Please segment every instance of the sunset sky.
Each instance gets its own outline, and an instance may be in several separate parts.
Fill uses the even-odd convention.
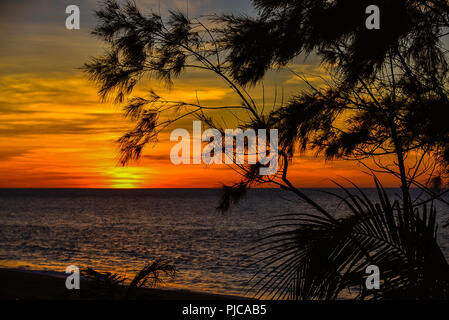
[[[169,160],[170,147],[174,144],[167,139],[167,135],[162,135],[158,146],[146,148],[142,160],[124,168],[117,165],[118,147],[115,142],[132,124],[123,118],[120,107],[109,103],[101,103],[93,83],[89,81],[79,68],[91,57],[101,55],[104,45],[90,34],[95,24],[93,13],[98,1],[90,0],[66,1],[54,0],[1,0],[0,8],[0,188],[39,188],[43,187],[82,188],[147,188],[170,187],[219,187],[224,183],[235,181],[239,178],[224,165],[220,166],[191,165],[175,166]],[[152,87],[159,93],[177,100],[196,101],[196,91],[203,104],[216,106],[238,101],[231,91],[215,76],[197,72],[189,74],[178,80],[170,90],[158,82],[145,82],[136,89],[135,95],[143,94]],[[293,181],[299,187],[312,187],[333,186],[331,179],[337,179],[342,176],[350,178],[362,186],[370,185],[371,179],[353,163],[341,161],[328,162],[310,157],[297,158],[290,172]],[[188,0],[189,16],[197,16],[213,12],[253,13],[248,0]],[[284,89],[285,100],[304,86],[291,72],[270,72],[265,81],[266,100],[276,89]],[[144,10],[161,10],[162,15],[169,10],[187,10],[187,0],[152,1],[135,1]],[[65,26],[65,7],[71,4],[77,4],[81,10],[81,30],[67,30]],[[310,73],[309,79],[319,85],[320,78],[313,76],[323,72],[312,58],[295,62],[291,67],[296,70]],[[261,101],[260,90],[254,89],[253,94]],[[191,121],[183,123],[186,129],[191,129]]]

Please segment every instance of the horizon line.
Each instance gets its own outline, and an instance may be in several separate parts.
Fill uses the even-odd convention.
[[[215,189],[219,190],[223,188],[219,187],[159,187],[137,188],[115,188],[111,187],[107,188],[95,187],[0,187],[0,190],[146,190],[169,189],[196,189],[200,190],[205,189]],[[310,187],[296,188],[299,189],[342,189],[337,186],[335,187]],[[283,189],[279,187],[254,187],[252,188],[248,188],[248,190],[253,189]],[[377,189],[374,185],[373,187],[358,187],[361,189]],[[382,187],[385,189],[400,189],[400,187]],[[356,187],[345,187],[345,189],[356,189]],[[418,189],[420,188],[414,187],[409,188],[412,189]],[[445,187],[441,189],[446,189]]]

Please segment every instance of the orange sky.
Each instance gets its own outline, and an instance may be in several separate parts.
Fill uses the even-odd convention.
[[[169,152],[174,143],[167,140],[167,135],[163,135],[159,144],[154,147],[148,147],[140,161],[124,168],[117,166],[118,146],[114,141],[132,125],[122,117],[119,106],[100,103],[95,87],[86,78],[78,68],[91,57],[102,53],[102,45],[89,34],[93,25],[92,11],[95,1],[81,1],[81,30],[66,30],[64,8],[72,1],[39,1],[2,1],[0,7],[0,188],[80,187],[97,188],[210,187],[219,187],[224,183],[234,182],[239,178],[225,166],[186,165],[176,166],[169,161]],[[237,101],[231,91],[213,76],[196,71],[177,81],[171,91],[157,82],[146,82],[138,87],[135,94],[143,94],[152,87],[160,94],[174,99],[195,102],[197,93],[202,103],[213,107]],[[371,185],[371,178],[361,172],[361,168],[352,163],[342,161],[328,162],[310,157],[304,157],[296,160],[290,171],[291,178],[298,187],[310,187],[334,186],[330,180],[344,176],[363,186]],[[286,99],[303,86],[290,72],[272,72],[265,81],[265,100],[270,101],[275,89],[284,89]],[[207,9],[212,11],[248,9],[249,3],[230,1],[222,8],[219,1],[189,0],[190,15],[203,13]],[[324,72],[312,61],[291,65],[295,70],[311,73],[308,78],[318,86],[320,80],[316,75]],[[175,9],[185,2],[166,1],[161,10]],[[156,1],[145,1],[143,7],[154,8]],[[254,96],[261,102],[261,91],[253,90]],[[185,129],[191,129],[191,122],[184,122]]]

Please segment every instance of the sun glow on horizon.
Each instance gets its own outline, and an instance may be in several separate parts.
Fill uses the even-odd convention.
[[[138,167],[116,167],[112,168],[105,172],[109,184],[111,188],[118,189],[128,189],[139,188],[148,181],[147,180],[148,174],[154,171],[150,168]]]

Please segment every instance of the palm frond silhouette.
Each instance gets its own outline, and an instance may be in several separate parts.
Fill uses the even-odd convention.
[[[177,271],[176,267],[167,260],[162,259],[158,259],[144,266],[132,279],[126,287],[124,285],[127,278],[116,273],[97,271],[91,268],[87,268],[82,271],[83,276],[90,281],[87,282],[88,288],[86,292],[87,297],[92,297],[96,299],[128,299],[136,297],[139,288],[141,288],[145,286],[153,288],[158,286],[171,279],[175,278]]]
[[[436,208],[430,203],[406,213],[397,200],[391,201],[379,181],[375,180],[378,200],[374,203],[360,188],[356,195],[341,187],[346,195],[333,194],[346,205],[350,212],[347,216],[332,220],[309,214],[290,214],[278,216],[274,224],[268,229],[270,234],[261,239],[257,247],[257,255],[264,256],[259,261],[264,263],[253,285],[257,292],[256,297],[269,297],[277,299],[334,299],[351,296],[358,299],[447,299],[449,295],[449,266],[437,242]],[[367,290],[364,281],[368,265],[376,265],[380,270],[381,285],[379,290]]]

